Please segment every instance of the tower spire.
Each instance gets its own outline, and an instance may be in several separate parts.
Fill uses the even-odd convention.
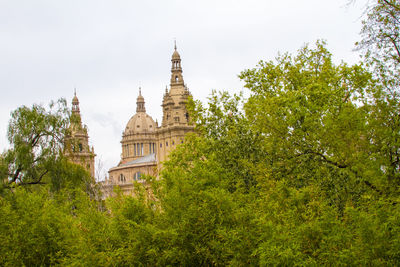
[[[81,117],[80,112],[79,102],[78,98],[76,94],[76,88],[74,88],[74,96],[72,100],[72,112],[70,122],[72,127],[76,129],[81,129],[82,127]]]
[[[137,104],[136,112],[146,112],[145,105],[144,97],[142,96],[141,91],[141,87],[139,87],[139,97],[138,95],[137,100],[136,104]]]
[[[184,83],[182,73],[181,60],[180,55],[177,50],[176,44],[176,40],[175,43],[174,50],[171,61],[172,62],[171,73],[171,87],[178,85],[183,85]]]
[[[74,88],[74,96],[72,100],[72,112],[75,113],[80,113],[79,102],[79,101],[76,95],[76,88]]]

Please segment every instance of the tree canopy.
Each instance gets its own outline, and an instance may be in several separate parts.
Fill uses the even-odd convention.
[[[65,135],[68,131],[68,126],[70,122],[70,114],[68,110],[64,99],[60,99],[59,101],[50,103],[48,111],[43,106],[34,104],[31,108],[23,106],[12,112],[8,130],[8,139],[11,147],[0,156],[0,176],[1,188],[11,189],[20,186],[24,186],[50,184],[53,190],[57,190],[68,185],[77,185],[83,182],[87,183],[91,180],[83,168],[71,163],[64,157],[63,152],[64,139]]]

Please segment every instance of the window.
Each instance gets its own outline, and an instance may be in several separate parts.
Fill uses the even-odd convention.
[[[141,143],[141,155],[145,154],[142,152],[144,152],[143,147],[143,143]]]
[[[160,143],[160,148],[162,148],[162,143]]]
[[[153,143],[153,153],[155,153],[155,143]]]
[[[175,82],[178,82],[178,76],[175,76]]]
[[[119,182],[124,183],[126,182],[126,179],[124,175],[122,174],[120,174],[119,178]]]
[[[168,145],[168,140],[166,143],[166,148]]]
[[[172,141],[172,145],[175,145],[175,143],[176,142]]]
[[[142,174],[140,172],[136,172],[133,177],[134,180],[136,181],[141,180],[141,178]]]
[[[136,144],[134,144],[134,156],[138,155],[137,154],[136,149]]]
[[[82,152],[83,148],[81,143],[79,143],[79,152]]]

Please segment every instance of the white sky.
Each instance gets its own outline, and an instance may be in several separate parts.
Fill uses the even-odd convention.
[[[347,6],[348,0],[279,0],[201,0],[155,0],[151,1],[117,0],[0,0],[0,153],[8,147],[6,133],[10,112],[22,105],[31,106],[34,102],[46,105],[51,101],[64,97],[70,103],[76,86],[83,120],[89,129],[90,142],[104,166],[105,171],[119,163],[121,148],[120,143],[122,132],[130,117],[135,114],[138,86],[142,86],[142,94],[145,98],[147,113],[160,122],[162,113],[161,106],[162,96],[170,77],[170,62],[175,37],[182,62],[184,79],[195,98],[205,102],[212,89],[238,92],[244,88],[237,76],[242,70],[255,67],[260,60],[271,60],[280,52],[294,52],[306,43],[314,44],[317,39],[325,39],[336,62],[356,63],[359,59],[358,53],[351,51],[359,38],[363,1]]]

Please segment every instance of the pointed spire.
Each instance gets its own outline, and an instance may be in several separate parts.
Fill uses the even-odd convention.
[[[76,88],[74,88],[74,96],[72,100],[72,112],[77,113],[81,112],[80,111],[79,105],[79,101],[76,95]]]
[[[176,41],[176,37],[174,40],[174,50],[176,51],[177,50]]]
[[[138,95],[137,100],[136,104],[137,104],[136,112],[146,112],[145,107],[145,102],[143,97],[141,93],[141,87],[139,87],[139,97]]]
[[[82,129],[81,117],[80,112],[79,102],[78,98],[76,94],[76,88],[74,88],[74,96],[72,100],[72,112],[70,120],[71,124],[71,128],[72,127],[75,129]]]
[[[178,85],[182,84],[183,86],[183,80],[181,63],[181,59],[176,46],[176,40],[174,50],[171,61],[172,62],[171,73],[171,86],[174,85]]]

